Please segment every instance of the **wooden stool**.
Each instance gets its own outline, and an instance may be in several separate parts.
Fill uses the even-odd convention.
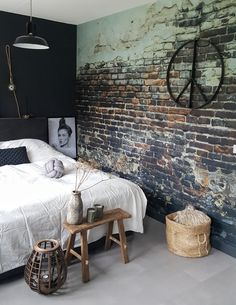
[[[105,248],[106,250],[110,249],[111,245],[111,241],[113,241],[119,245],[121,249],[121,253],[122,257],[124,263],[128,263],[129,259],[128,258],[127,243],[124,228],[123,219],[131,218],[131,215],[125,211],[119,208],[110,210],[104,212],[103,218],[92,223],[85,222],[79,225],[73,225],[66,223],[63,224],[64,227],[70,234],[68,241],[65,258],[68,265],[72,255],[79,259],[82,265],[82,282],[89,282],[89,265],[88,252],[87,231],[93,228],[103,224],[108,223],[108,230],[106,235]],[[75,238],[77,233],[80,233],[81,250],[81,254],[80,254],[73,250],[74,246]],[[117,221],[119,233],[119,240],[112,236],[112,233],[114,221]]]

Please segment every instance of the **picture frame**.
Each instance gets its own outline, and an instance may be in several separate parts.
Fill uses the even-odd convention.
[[[49,117],[48,120],[48,141],[51,146],[58,151],[72,158],[76,158],[77,156],[77,141],[76,122],[75,117],[66,117],[62,116],[60,117]]]

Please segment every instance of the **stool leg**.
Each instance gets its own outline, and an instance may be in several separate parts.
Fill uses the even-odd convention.
[[[87,235],[87,231],[82,231],[81,233],[80,231],[81,243],[81,255],[82,273],[82,278],[83,282],[88,282],[89,280],[89,268],[88,251]]]
[[[123,261],[125,264],[129,262],[127,247],[126,235],[125,234],[123,220],[121,219],[122,220],[117,220],[119,232],[120,241],[121,253]]]
[[[105,246],[105,250],[106,250],[110,249],[111,245],[111,241],[110,237],[112,236],[113,226],[114,221],[112,221],[108,223],[108,230],[106,236]]]
[[[70,234],[69,238],[68,239],[66,252],[65,256],[65,260],[67,264],[68,265],[69,265],[72,254],[70,252],[71,249],[73,249],[74,245],[75,238],[76,234]]]

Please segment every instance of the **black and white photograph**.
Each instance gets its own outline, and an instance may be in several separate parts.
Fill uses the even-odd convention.
[[[58,118],[48,118],[48,128],[49,144],[57,150],[70,157],[75,158],[76,158],[76,134],[75,121],[75,117],[60,117]]]

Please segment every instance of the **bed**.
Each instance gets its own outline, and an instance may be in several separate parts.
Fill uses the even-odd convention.
[[[0,207],[0,274],[16,268],[25,265],[33,246],[38,240],[50,238],[59,239],[63,248],[65,248],[68,235],[62,225],[65,220],[67,211],[67,205],[75,184],[75,160],[60,153],[47,144],[46,118],[25,120],[15,119],[0,119],[0,149],[26,147],[27,154],[30,162],[16,165],[6,165],[0,167],[0,188],[1,192]],[[143,219],[145,215],[147,200],[141,188],[132,182],[104,172],[97,170],[91,172],[81,187],[81,191],[85,216],[87,208],[97,203],[103,204],[105,210],[113,208],[120,207],[132,214],[132,218],[125,222],[125,231],[143,232]],[[64,166],[64,175],[59,179],[48,178],[45,174],[45,163],[54,158],[61,160]],[[88,242],[94,242],[105,235],[106,227],[101,226],[88,232]],[[114,233],[118,232],[115,225]],[[75,245],[79,245],[78,239]]]

